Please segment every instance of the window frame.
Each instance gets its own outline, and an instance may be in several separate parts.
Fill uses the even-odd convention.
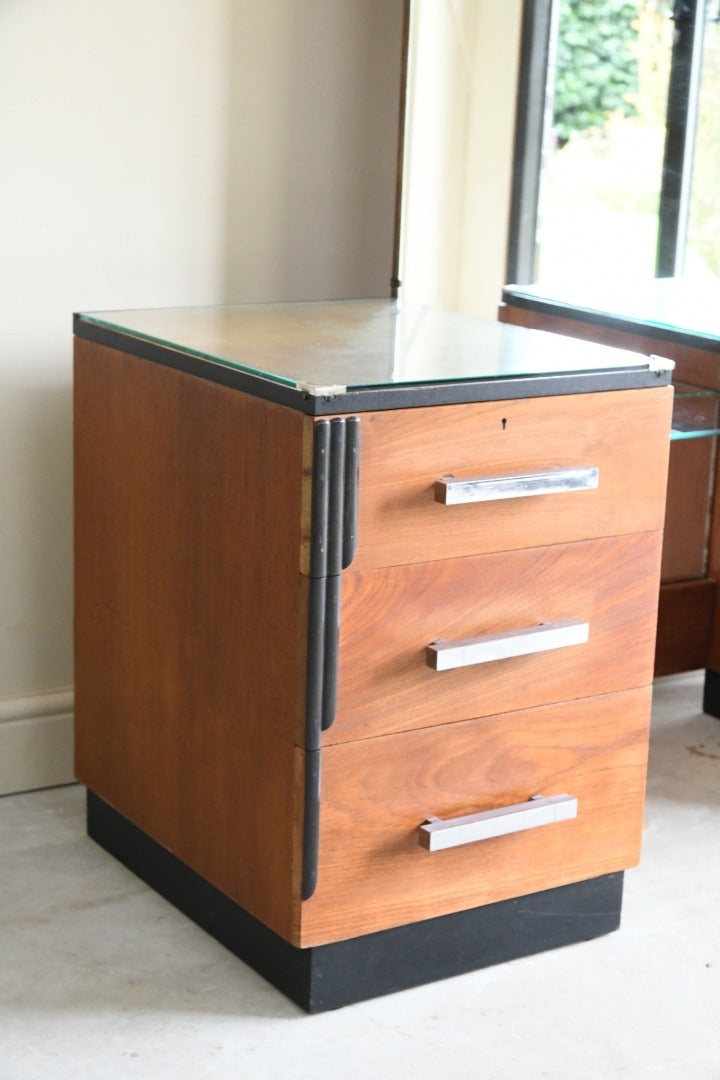
[[[524,0],[523,8],[513,165],[513,172],[505,282],[512,284],[530,284],[536,280],[538,211],[544,135],[548,105],[548,73],[554,48],[559,0]],[[658,214],[658,233],[655,276],[672,277],[682,271],[688,226],[695,132],[702,62],[702,49],[707,11],[707,0],[676,0],[672,16],[675,26],[668,94],[665,143]]]

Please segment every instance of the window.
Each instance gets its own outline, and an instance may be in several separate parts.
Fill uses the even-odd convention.
[[[526,0],[524,7],[521,66],[507,281],[550,283],[623,276],[632,279],[680,275],[720,278],[720,201],[716,194],[720,143],[720,0]]]

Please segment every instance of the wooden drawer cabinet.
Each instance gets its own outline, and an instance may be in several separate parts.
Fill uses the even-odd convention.
[[[434,313],[431,341],[446,340],[456,375],[412,382],[406,356],[398,386],[389,368],[424,328],[388,301],[225,310],[226,346],[219,347],[212,311],[131,313],[78,317],[75,375],[77,771],[87,786],[90,834],[308,1009],[319,1009],[614,929],[619,921],[623,869],[637,862],[640,844],[671,396],[667,373],[652,372],[639,358],[575,345],[548,358],[543,335]],[[293,356],[323,372],[338,369],[331,386],[293,372]],[[271,339],[277,371],[257,371]],[[197,342],[203,317],[217,356]],[[548,929],[546,906],[565,914]],[[627,453],[628,431],[644,434]],[[313,348],[302,349],[301,322]],[[449,476],[461,483],[459,506]]]

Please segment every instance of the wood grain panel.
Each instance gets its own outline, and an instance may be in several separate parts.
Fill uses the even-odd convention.
[[[281,934],[288,936],[300,881],[293,830],[297,819],[294,745],[304,678],[305,614],[299,588],[303,422],[300,414],[88,342],[77,340],[75,377],[76,683],[76,748],[78,777],[95,792],[237,902]]]
[[[364,414],[362,418],[358,549],[352,568],[364,569],[635,532],[660,529],[663,521],[672,389],[668,388],[414,409]],[[549,467],[596,466],[601,471],[598,490],[445,507],[434,501],[433,484],[446,473],[461,477],[538,471]]]
[[[344,575],[342,589],[338,709],[336,721],[324,738],[329,743],[462,720],[472,717],[643,685],[651,681],[655,637],[661,534],[652,533],[400,567]],[[438,638],[452,641],[567,619],[581,619],[591,624],[588,644],[441,672],[432,670],[425,665],[425,647]]]
[[[318,889],[302,906],[302,944],[309,945],[341,939],[581,880],[634,865],[640,854],[650,700],[650,688],[641,689],[431,729],[334,746],[324,751]],[[580,802],[577,819],[433,854],[419,847],[417,829],[428,816],[447,818],[526,801],[532,794],[574,794]]]
[[[654,673],[656,677],[709,667],[717,599],[717,583],[712,579],[663,584],[660,589],[656,653]]]
[[[674,380],[714,391],[720,391],[720,351],[716,346],[714,350],[685,345],[673,344],[671,349],[666,349],[664,354],[675,360],[676,366]]]

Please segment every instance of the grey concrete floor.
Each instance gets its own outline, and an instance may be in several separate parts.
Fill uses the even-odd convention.
[[[622,929],[606,937],[310,1018],[151,891],[84,836],[84,791],[76,786],[6,797],[0,808],[0,1080],[147,1080],[358,1078],[477,1078],[483,1080],[628,1078],[632,1080],[720,1080],[720,722],[701,714],[701,676],[696,673],[656,683],[643,862],[626,874]]]

